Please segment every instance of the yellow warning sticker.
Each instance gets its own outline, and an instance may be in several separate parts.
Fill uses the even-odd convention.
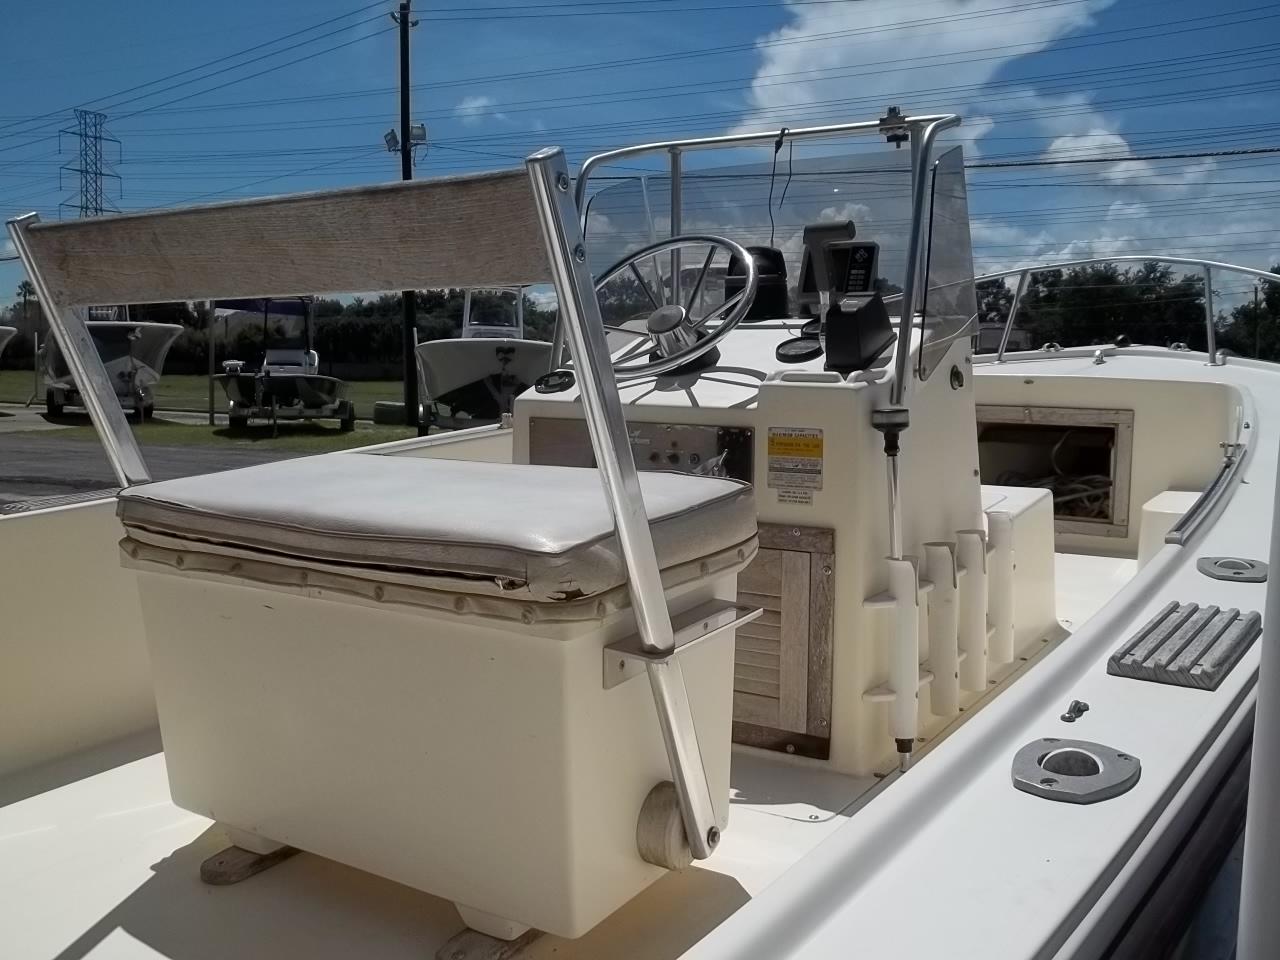
[[[779,502],[806,504],[812,503],[812,491],[823,489],[823,431],[815,428],[783,427],[770,427],[768,431],[767,449],[768,457],[767,486],[778,491]]]
[[[800,428],[770,428],[768,438],[768,457],[823,459],[823,436],[821,430]]]

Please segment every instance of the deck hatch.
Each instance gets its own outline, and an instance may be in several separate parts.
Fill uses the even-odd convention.
[[[1218,607],[1172,601],[1109,658],[1107,670],[1109,674],[1135,679],[1214,691],[1261,632],[1261,615],[1255,611],[1243,613],[1234,608],[1223,610]]]

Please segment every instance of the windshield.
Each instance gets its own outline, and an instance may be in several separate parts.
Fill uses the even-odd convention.
[[[900,290],[905,269],[906,236],[910,220],[910,151],[890,149],[788,160],[788,148],[782,148],[775,168],[771,160],[685,170],[682,176],[682,234],[718,234],[745,246],[762,245],[778,247],[785,260],[791,313],[797,313],[796,290],[803,250],[803,227],[814,223],[854,221],[859,238],[880,243],[877,288],[888,294]],[[598,276],[629,253],[670,235],[670,175],[664,174],[595,178],[602,186],[589,200],[586,231],[591,269]],[[607,324],[626,319],[633,301],[638,311],[649,303],[636,283],[634,292],[603,291],[602,304]],[[666,257],[660,257],[645,265],[650,274],[645,280],[670,291],[670,267]],[[703,288],[709,301],[723,297],[723,272],[718,276],[708,276]],[[700,264],[681,264],[682,290],[691,288]]]
[[[785,145],[775,166],[772,159],[684,170],[681,179],[681,234],[718,234],[745,246],[766,245],[778,248],[785,259],[790,315],[798,316],[797,288],[803,251],[803,231],[808,224],[854,222],[858,239],[880,245],[874,288],[887,296],[902,291],[911,218],[910,150],[884,149],[792,158]],[[926,244],[925,347],[921,356],[921,375],[927,377],[955,337],[969,334],[975,312],[972,261],[962,149],[955,146],[936,157],[930,177],[930,216]],[[587,204],[586,232],[591,270],[598,277],[626,255],[671,235],[671,177],[665,173],[594,177],[600,185]],[[606,324],[617,325],[653,309],[640,281],[624,274],[601,291],[601,305]],[[645,284],[669,297],[671,287],[670,258],[660,255],[640,265]],[[701,295],[714,304],[724,297],[724,269],[707,276]],[[681,289],[692,289],[700,264],[681,263]],[[890,313],[900,313],[898,300],[889,299]]]
[[[305,351],[311,348],[308,338],[307,321],[308,301],[283,300],[220,300],[215,302],[215,319],[227,341],[235,345],[234,353],[239,356],[260,355],[264,349]]]

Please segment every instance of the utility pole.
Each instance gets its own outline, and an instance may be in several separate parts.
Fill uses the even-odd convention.
[[[413,145],[411,139],[410,120],[411,106],[409,29],[418,23],[410,19],[411,0],[400,0],[398,14],[391,14],[399,28],[400,106],[400,152],[402,181],[413,180]],[[403,388],[406,425],[417,428],[421,434],[416,353],[416,291],[402,291],[403,311],[402,347],[403,351]]]

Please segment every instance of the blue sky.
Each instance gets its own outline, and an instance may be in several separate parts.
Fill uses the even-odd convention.
[[[1280,5],[1251,0],[827,0],[436,0],[417,0],[413,36],[414,117],[429,124],[432,147],[420,158],[419,175],[506,166],[541,145],[561,143],[575,163],[593,151],[651,139],[877,117],[890,102],[910,111],[959,111],[967,118],[959,138],[971,160],[990,162],[1198,152],[1280,145]],[[70,107],[101,109],[120,144],[119,185],[108,183],[110,200],[121,210],[395,179],[399,161],[382,147],[382,134],[397,121],[396,39],[387,4],[348,0],[221,0],[217,3],[0,0],[7,54],[0,114],[0,216],[35,210],[56,219],[61,201],[75,199],[75,176],[58,168],[76,162]],[[969,179],[978,270],[1075,255],[1174,251],[1263,267],[1279,260],[1280,154],[971,170]],[[22,274],[16,263],[0,263],[0,303],[7,302]]]

